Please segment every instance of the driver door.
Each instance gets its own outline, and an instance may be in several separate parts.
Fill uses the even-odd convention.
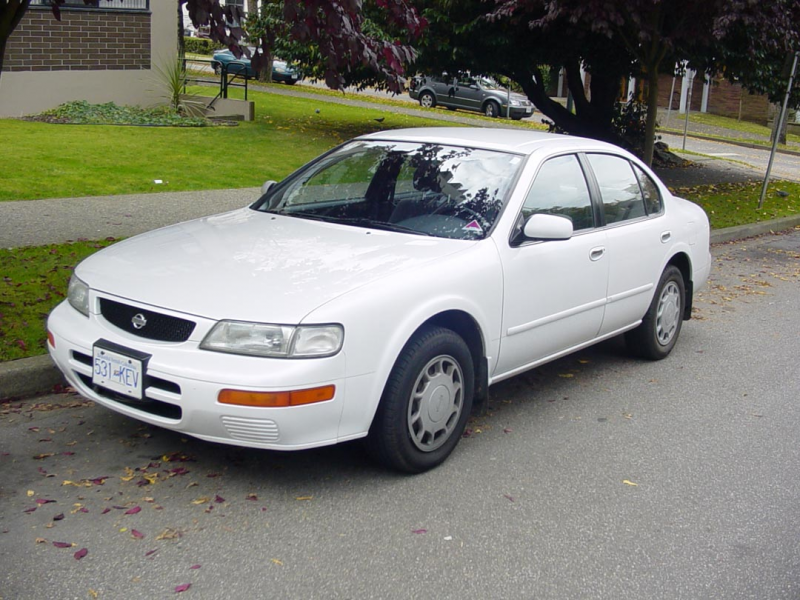
[[[501,248],[504,276],[504,303],[500,351],[494,376],[508,376],[596,338],[603,321],[609,272],[609,263],[606,251],[606,232],[596,227],[595,212],[584,173],[577,156],[570,154],[552,158],[543,163],[527,195],[521,214],[523,220],[535,212],[563,216],[571,220],[574,234],[567,240],[527,240]]]

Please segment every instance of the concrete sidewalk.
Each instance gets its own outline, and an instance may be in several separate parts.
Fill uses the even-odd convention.
[[[260,188],[243,188],[243,189],[179,192],[20,201],[0,202],[0,247],[8,248],[62,243],[82,239],[96,240],[108,237],[127,237],[179,222],[246,206],[259,198]]]

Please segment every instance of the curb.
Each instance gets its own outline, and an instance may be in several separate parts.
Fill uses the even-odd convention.
[[[61,372],[55,367],[48,354],[11,361],[0,362],[0,401],[27,397],[49,393],[58,385],[68,385]],[[800,214],[779,219],[733,227],[712,231],[710,238],[711,245],[749,238],[773,232],[788,230],[800,226]]]

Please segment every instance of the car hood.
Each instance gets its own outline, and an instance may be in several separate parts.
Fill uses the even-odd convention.
[[[265,213],[246,208],[164,228],[118,243],[86,259],[76,270],[76,274],[93,289],[141,303],[213,319],[231,319],[292,324],[299,322],[314,309],[347,292],[405,270],[414,269],[470,247],[477,242],[428,237],[347,226]]]

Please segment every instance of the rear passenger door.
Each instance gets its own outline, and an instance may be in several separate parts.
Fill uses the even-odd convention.
[[[642,318],[646,312],[661,274],[661,270],[669,252],[672,233],[665,228],[667,222],[663,217],[663,204],[656,184],[642,168],[622,156],[602,153],[586,153],[586,157],[598,189],[601,202],[606,233],[609,268],[607,303],[600,335],[606,335],[625,327]]]

